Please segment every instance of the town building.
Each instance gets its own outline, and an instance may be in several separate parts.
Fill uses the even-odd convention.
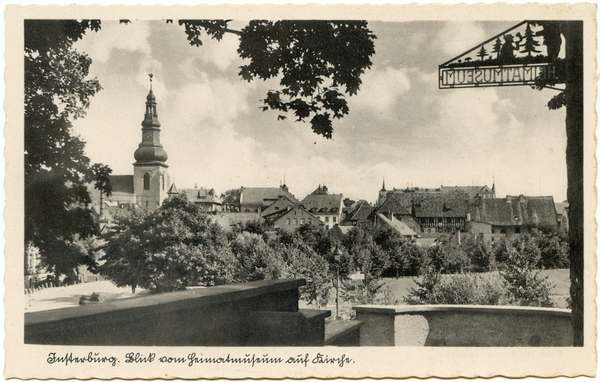
[[[301,203],[304,208],[319,218],[324,224],[326,229],[330,229],[340,224],[342,216],[343,202],[343,198],[342,194],[329,194],[326,186],[319,185],[317,189],[307,196],[304,199]]]
[[[321,221],[319,217],[311,213],[300,205],[292,205],[294,206],[289,206],[284,209],[275,211],[267,215],[263,215],[265,229],[268,231],[273,231],[280,229],[291,232],[304,225],[314,226],[316,228],[323,228],[325,224]]]
[[[447,196],[457,195],[469,199],[475,199],[477,198],[484,199],[496,198],[495,185],[494,183],[491,189],[486,185],[482,186],[454,186],[446,187],[442,185],[440,188],[431,188],[409,187],[402,189],[393,188],[392,190],[385,190],[385,179],[382,185],[382,189],[378,192],[377,206],[383,203],[390,194],[399,195],[407,195],[421,194]]]
[[[512,237],[527,233],[532,229],[537,229],[548,232],[558,232],[558,224],[555,204],[551,196],[521,196],[507,196],[506,198],[488,199],[481,200],[470,212],[467,226],[469,231],[487,240],[492,240],[507,237]]]
[[[258,217],[262,217],[262,212],[270,205],[278,200],[280,196],[284,196],[295,204],[299,204],[299,202],[289,191],[287,186],[284,184],[279,187],[241,187],[240,196],[240,211],[244,213],[256,213]]]
[[[223,204],[221,198],[216,194],[214,189],[200,188],[194,188],[190,189],[183,189],[177,192],[180,194],[185,194],[188,200],[192,202],[199,207],[201,212],[210,213],[214,213],[219,212],[223,210]],[[170,190],[169,195],[175,194],[175,191]],[[172,187],[174,189],[174,183]]]

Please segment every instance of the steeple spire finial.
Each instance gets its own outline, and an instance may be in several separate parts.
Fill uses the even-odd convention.
[[[152,73],[147,74],[149,75],[150,83],[150,91],[152,91],[152,87],[153,75]]]

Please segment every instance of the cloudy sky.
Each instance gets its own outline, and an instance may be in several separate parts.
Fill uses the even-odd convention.
[[[349,97],[350,115],[334,122],[333,140],[313,134],[309,123],[294,122],[292,117],[278,122],[276,112],[259,110],[266,92],[279,86],[276,81],[243,81],[238,75],[238,67],[245,63],[237,55],[238,36],[227,34],[221,43],[204,38],[202,47],[189,46],[182,27],[162,21],[134,21],[128,25],[103,20],[101,32],[90,32],[75,46],[92,57],[91,76],[98,78],[103,88],[94,98],[86,118],[75,121],[74,129],[87,143],[86,150],[91,161],[110,165],[114,174],[132,174],[133,152],[141,140],[141,127],[149,85],[148,73],[154,73],[153,85],[162,132],[161,141],[169,155],[169,171],[178,188],[209,187],[220,193],[237,187],[278,187],[284,178],[293,195],[302,198],[322,183],[331,191],[353,199],[375,201],[384,177],[387,188],[452,186],[457,185],[491,185],[495,181],[497,195],[552,195],[557,202],[566,199],[565,128],[565,110],[549,111],[545,103],[557,92],[552,90],[537,91],[523,86],[506,88],[438,89],[437,73],[438,65],[519,22],[368,22],[376,37],[372,69],[365,74],[358,95]],[[235,20],[230,27],[241,28],[247,23]]]

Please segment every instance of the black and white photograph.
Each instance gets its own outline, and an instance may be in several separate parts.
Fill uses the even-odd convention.
[[[7,31],[6,162],[6,378],[365,378],[481,376],[594,376],[596,372],[595,143],[595,4],[576,3],[543,5],[391,5],[175,7],[171,6],[8,6],[5,14]]]

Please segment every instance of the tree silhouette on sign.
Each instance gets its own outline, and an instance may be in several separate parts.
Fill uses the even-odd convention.
[[[493,53],[495,53],[497,54],[496,58],[499,58],[500,56],[501,51],[502,47],[502,43],[500,39],[500,37],[498,37],[495,42],[493,48]]]
[[[481,48],[477,54],[478,58],[479,56],[482,62],[487,55],[487,51],[483,45],[482,44]]]
[[[520,53],[527,53],[529,58],[530,57],[532,56],[532,52],[535,53],[540,53],[541,51],[536,49],[540,44],[539,42],[535,40],[533,30],[532,32],[531,27],[529,23],[527,23],[527,26],[525,32],[525,38],[524,36],[525,41],[523,45],[523,49]]]

